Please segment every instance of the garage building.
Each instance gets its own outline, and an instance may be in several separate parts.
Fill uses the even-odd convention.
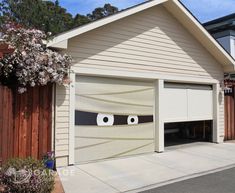
[[[71,85],[55,87],[54,144],[57,160],[57,166],[76,164],[153,152],[163,152],[166,145],[188,141],[203,140],[218,143],[223,142],[224,136],[224,105],[223,86],[224,72],[234,72],[234,60],[229,55],[178,0],[152,0],[120,12],[116,14],[61,34],[54,38],[48,45],[64,53],[70,54],[73,58],[73,63],[70,74]],[[176,138],[182,139],[177,142]]]

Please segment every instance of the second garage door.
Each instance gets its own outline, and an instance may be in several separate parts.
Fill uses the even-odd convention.
[[[192,121],[209,120],[213,120],[213,93],[212,86],[208,85],[185,84],[169,83],[165,83],[163,95],[164,103],[164,107],[163,111],[164,117],[164,123],[171,122],[185,122]]]

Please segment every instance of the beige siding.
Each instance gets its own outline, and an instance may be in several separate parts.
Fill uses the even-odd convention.
[[[201,46],[189,32],[185,30],[183,26],[166,11],[163,7],[159,6],[159,7],[152,8],[124,19],[92,31],[78,37],[74,38],[69,41],[69,53],[73,56],[75,65],[74,67],[76,71],[78,71],[83,68],[104,69],[134,72],[140,72],[162,74],[168,74],[189,77],[195,77],[208,79],[220,79],[222,74],[222,68],[214,58],[207,52],[205,48]]]
[[[55,152],[57,159],[57,167],[63,166],[68,164],[69,144],[69,122],[70,118],[69,107],[69,86],[61,86],[57,85],[56,88],[56,96],[55,100],[56,104],[55,118],[56,116],[55,131]]]
[[[208,82],[219,81],[223,80],[223,68],[196,39],[162,6],[158,6],[133,15],[121,20],[102,27],[69,40],[68,48],[65,52],[73,56],[74,62],[73,68],[76,73],[87,72],[94,75],[98,71],[105,76],[109,73],[117,72],[121,78],[123,73],[132,76],[132,74],[143,74],[147,77],[162,76],[183,78],[189,81],[194,80],[208,80]],[[68,89],[57,88],[57,107],[56,116],[57,120],[56,127],[56,152],[57,156],[64,157],[68,156],[69,148],[68,150],[69,122],[69,94]],[[224,135],[224,121],[223,98],[222,96],[220,110],[220,136]]]

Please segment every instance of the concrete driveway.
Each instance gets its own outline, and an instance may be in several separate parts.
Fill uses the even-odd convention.
[[[168,149],[163,153],[159,154],[155,153],[126,158],[118,159],[86,164],[67,167],[58,169],[59,174],[66,193],[102,193],[131,192],[138,192],[156,187],[162,186],[171,183],[187,179],[233,167],[235,166],[235,144],[233,143],[216,144],[208,143],[194,143],[194,144],[179,146]]]

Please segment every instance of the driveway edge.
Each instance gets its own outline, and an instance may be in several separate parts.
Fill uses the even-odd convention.
[[[153,189],[164,186],[175,183],[190,179],[195,178],[206,175],[215,173],[220,172],[224,170],[230,169],[235,167],[235,164],[231,164],[231,165],[226,166],[211,170],[206,171],[193,174],[184,176],[177,178],[173,179],[158,183],[142,187],[142,188],[135,189],[123,192],[124,193],[136,193]]]

